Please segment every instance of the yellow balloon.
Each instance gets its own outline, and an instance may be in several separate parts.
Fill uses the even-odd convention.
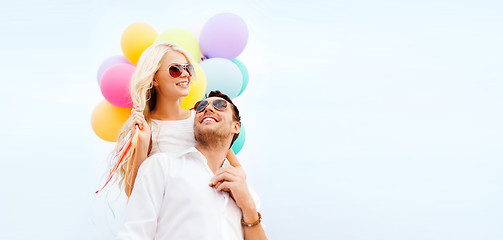
[[[197,40],[192,33],[187,30],[180,28],[173,28],[167,30],[162,33],[155,39],[154,43],[167,42],[171,42],[176,44],[182,48],[190,53],[196,62],[200,62],[200,50],[199,45]]]
[[[121,42],[121,46],[123,53],[127,60],[136,65],[143,51],[151,45],[153,44],[158,35],[157,31],[149,25],[145,23],[134,23],[126,28],[122,35]]]
[[[129,117],[131,113],[131,108],[119,108],[111,104],[108,101],[104,100],[97,105],[93,111],[91,121],[92,127],[95,133],[102,139],[109,142],[116,142],[120,130],[123,125]]]
[[[183,99],[183,100],[180,106],[184,109],[189,109],[193,108],[195,103],[203,98],[206,91],[207,82],[206,81],[206,77],[203,70],[199,65],[200,64],[195,63],[194,66],[196,79],[192,81],[190,86],[189,95]]]

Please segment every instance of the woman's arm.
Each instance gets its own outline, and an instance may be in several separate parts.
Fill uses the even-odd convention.
[[[132,116],[133,120],[131,128],[134,128],[137,124],[140,132],[139,135],[138,144],[136,150],[137,151],[136,156],[136,160],[132,170],[132,175],[128,179],[129,183],[125,183],[124,188],[125,193],[129,197],[133,189],[139,167],[148,156],[149,151],[151,146],[151,131],[149,126],[144,117],[143,113],[143,109],[137,108],[133,108],[131,118]]]
[[[230,164],[235,167],[241,166],[238,160],[236,155],[235,154],[232,149],[229,149],[229,150],[226,157]]]
[[[138,142],[136,161],[134,166],[133,167],[132,174],[128,180],[129,182],[130,180],[130,184],[125,183],[124,187],[125,186],[124,190],[127,196],[130,197],[130,195],[133,189],[137,174],[139,169],[141,165],[148,156],[148,152],[149,146],[151,144],[147,144],[141,143],[141,141]],[[147,145],[146,148],[144,145]]]

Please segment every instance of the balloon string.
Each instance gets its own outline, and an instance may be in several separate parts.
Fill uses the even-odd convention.
[[[120,155],[114,167],[110,171],[109,175],[105,183],[102,188],[95,192],[96,194],[103,190],[106,186],[111,180],[117,171],[122,162],[125,160],[127,165],[125,176],[126,177],[124,183],[125,184],[129,183],[131,187],[132,177],[128,183],[128,179],[132,173],[134,169],[136,162],[138,138],[139,138],[139,129],[137,124],[132,135],[132,131],[129,131],[125,139],[127,139],[118,151],[113,155],[112,159],[116,159]],[[131,169],[131,174],[129,170],[131,166],[131,161],[127,161],[133,157],[134,152],[134,158],[132,163],[133,167]],[[129,189],[128,200],[131,193],[132,188]],[[137,106],[134,106],[133,109],[137,108]]]
[[[116,172],[118,168],[124,159],[124,155],[129,149],[131,145],[129,144],[126,150],[127,151],[124,151],[119,159],[115,165],[114,168],[111,169],[109,176],[106,182],[101,189],[95,192],[96,194],[105,188],[108,183],[109,183],[113,176]]]
[[[103,190],[106,186],[109,183],[116,172],[118,168],[125,158],[124,157],[131,154],[129,154],[132,146],[132,140],[134,136],[135,135],[131,135],[129,138],[116,154],[114,155],[113,159],[115,159],[119,154],[120,156],[115,165],[111,170],[108,177],[106,182],[105,183],[102,188],[95,192],[96,194]],[[132,147],[135,148],[136,148],[136,146]]]

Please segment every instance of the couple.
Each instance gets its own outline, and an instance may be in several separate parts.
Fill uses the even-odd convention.
[[[142,54],[131,83],[133,102],[141,108],[133,110],[133,114],[123,130],[138,125],[140,130],[140,138],[138,148],[138,163],[133,173],[134,184],[125,184],[126,193],[134,187],[128,202],[124,227],[118,234],[118,239],[266,239],[255,200],[250,192],[245,179],[245,173],[229,149],[239,133],[240,127],[240,118],[238,109],[227,96],[217,91],[212,91],[206,99],[197,103],[193,112],[179,108],[179,98],[188,94],[188,87],[194,76],[194,72],[189,55],[175,45],[163,43],[153,45]],[[180,143],[176,142],[176,133],[180,138]],[[179,151],[184,145],[189,147],[183,151]],[[187,137],[187,133],[192,133],[192,137]],[[191,123],[192,129],[186,127]],[[144,84],[150,79],[150,84]],[[166,131],[169,127],[172,131]]]

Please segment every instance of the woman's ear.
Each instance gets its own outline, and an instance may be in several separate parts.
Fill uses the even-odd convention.
[[[159,84],[158,82],[154,77],[153,81],[153,85],[157,87]]]

